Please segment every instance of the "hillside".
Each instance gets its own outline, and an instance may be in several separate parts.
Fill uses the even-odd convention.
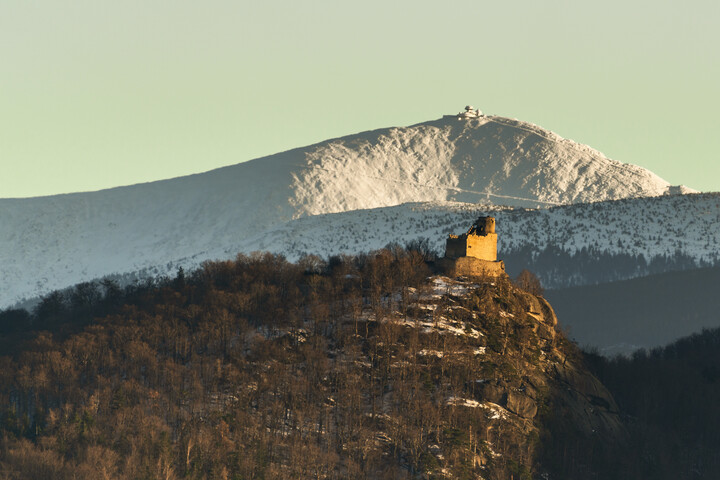
[[[395,249],[356,258],[336,259],[327,264],[310,257],[297,266],[272,255],[240,257],[235,261],[206,264],[202,270],[158,284],[120,290],[108,284],[102,292],[80,284],[71,295],[44,302],[30,324],[0,336],[4,356],[0,358],[0,401],[9,407],[0,414],[0,470],[6,479],[187,478],[537,478],[590,478],[596,471],[614,472],[603,452],[627,440],[614,400],[584,367],[579,352],[555,330],[556,317],[546,301],[514,287],[505,279],[481,279],[476,283],[431,276],[418,254]]]
[[[200,174],[186,177],[95,192],[26,199],[0,199],[0,307],[77,283],[110,274],[152,270],[162,273],[177,264],[198,265],[202,260],[232,257],[242,245],[291,220],[316,215],[392,206],[408,202],[442,202],[453,201],[502,205],[539,206],[661,195],[681,191],[644,169],[610,160],[591,148],[564,139],[535,125],[500,117],[488,117],[459,121],[454,116],[409,127],[383,129],[345,137]]]
[[[720,267],[679,272],[673,272],[599,285],[545,291],[545,295],[552,303],[564,326],[569,328],[569,335],[580,344],[596,347],[606,354],[631,352],[639,348],[651,348],[663,346],[677,339],[700,331],[704,328],[720,327],[720,298],[717,294],[717,289],[720,284]]]

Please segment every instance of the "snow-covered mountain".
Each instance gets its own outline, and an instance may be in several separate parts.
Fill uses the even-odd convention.
[[[684,187],[674,187],[645,169],[611,160],[596,151],[530,124],[505,118],[488,116],[460,120],[451,116],[410,127],[376,130],[329,141],[197,175],[94,192],[25,199],[0,199],[0,307],[79,282],[106,275],[181,264],[189,265],[265,245],[289,221],[310,216],[399,205],[408,202],[430,202],[441,207],[448,201],[534,207],[657,195],[685,191]],[[336,228],[329,223],[324,227],[329,233]]]
[[[452,201],[527,206],[543,206],[665,194],[670,192],[681,193],[683,187],[674,188],[651,172],[636,166],[624,164],[611,160],[592,148],[564,139],[553,133],[531,124],[500,117],[485,117],[458,120],[454,115],[439,120],[405,128],[384,129],[326,142],[304,150],[287,152],[294,157],[304,156],[297,164],[303,168],[294,172],[290,202],[301,216],[379,207],[417,201]]]

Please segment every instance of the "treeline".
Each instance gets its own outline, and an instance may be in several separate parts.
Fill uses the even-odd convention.
[[[624,445],[613,454],[617,462],[623,464],[621,479],[638,479],[643,478],[661,480],[720,479],[720,329],[711,329],[682,339],[668,346],[647,351],[641,350],[630,357],[605,358],[593,353],[586,353],[587,364],[612,393],[618,404],[627,417],[626,423],[631,434],[629,445]]]
[[[508,273],[515,276],[524,268],[534,272],[539,277],[546,288],[561,288],[584,284],[604,283],[660,273],[708,267],[714,263],[699,261],[679,250],[670,256],[663,255],[654,257],[648,261],[644,255],[615,254],[584,247],[576,252],[571,253],[553,245],[548,245],[541,251],[530,245],[517,250],[500,252],[500,256],[508,266]]]

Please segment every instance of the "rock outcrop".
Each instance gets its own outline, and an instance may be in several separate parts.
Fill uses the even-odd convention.
[[[497,463],[498,445],[511,441],[516,443],[515,448],[532,452],[529,458],[517,457],[512,460],[524,463],[528,470],[542,473],[544,467],[542,459],[546,449],[558,450],[557,443],[566,438],[578,443],[600,440],[613,444],[624,441],[627,436],[616,402],[604,386],[584,367],[582,356],[575,346],[556,330],[557,318],[550,304],[542,297],[517,289],[504,277],[477,278],[473,281],[458,279],[442,279],[454,286],[447,291],[462,291],[462,295],[447,294],[444,298],[451,303],[441,310],[435,310],[434,315],[447,316],[448,320],[458,318],[457,312],[466,307],[471,315],[457,327],[475,335],[482,351],[481,368],[483,375],[467,388],[473,397],[463,401],[465,406],[478,405],[489,411],[486,442],[488,449],[478,454],[479,461],[488,468]],[[538,444],[533,439],[542,439]]]

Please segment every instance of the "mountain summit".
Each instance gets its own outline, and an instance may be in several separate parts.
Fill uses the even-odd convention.
[[[476,112],[472,115],[452,116],[408,127],[380,129],[339,138],[196,175],[93,192],[24,199],[0,199],[0,307],[68,285],[113,273],[132,272],[180,261],[193,262],[222,257],[246,241],[263,236],[268,230],[300,217],[398,205],[407,202],[444,202],[449,201],[533,207],[624,198],[662,195],[674,191],[668,183],[647,170],[608,159],[600,153],[531,124]]]
[[[554,133],[532,124],[502,117],[462,114],[403,128],[391,128],[362,133],[287,152],[298,160],[298,169],[293,174],[291,201],[299,214],[317,214],[393,205],[413,201],[452,201],[533,207],[689,192],[685,187],[674,187],[648,170],[609,159],[596,150],[563,138]],[[264,161],[279,161],[275,155]]]

